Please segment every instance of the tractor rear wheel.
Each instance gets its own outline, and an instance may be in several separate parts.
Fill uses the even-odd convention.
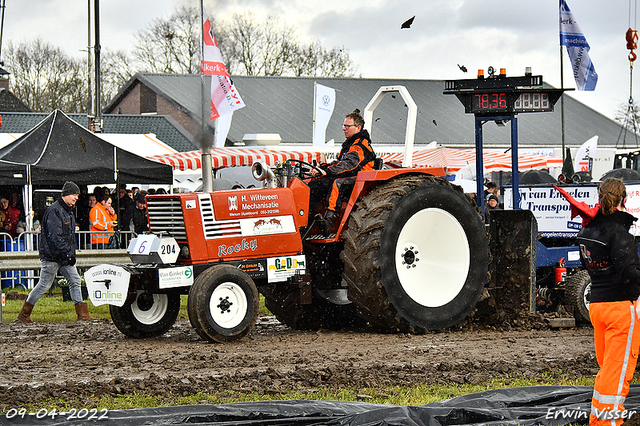
[[[110,304],[109,308],[113,323],[121,332],[127,336],[135,338],[143,338],[156,337],[160,336],[170,329],[177,319],[180,307],[180,295],[176,293],[151,293],[143,290],[139,290],[133,303],[124,305],[120,307]]]
[[[295,289],[285,285],[269,284],[261,287],[261,291],[265,298],[265,306],[279,321],[295,330],[317,330],[323,328],[334,330],[356,327],[362,323],[353,304],[347,298],[347,290],[313,290],[311,304],[300,304],[299,289]]]
[[[577,324],[590,324],[589,308],[591,289],[591,278],[586,270],[581,270],[569,276],[566,283],[566,303],[573,308],[573,314]]]
[[[356,304],[360,316],[371,324],[387,331],[422,333],[426,330],[437,330],[455,325],[470,314],[481,295],[487,280],[489,257],[488,239],[484,223],[473,202],[456,186],[443,179],[412,175],[401,177],[382,183],[361,199],[350,216],[347,229],[343,235],[345,245],[341,257],[345,266],[343,275],[349,288],[349,298]]]
[[[248,334],[252,329],[256,322],[259,310],[259,294],[254,282],[248,274],[231,265],[221,264],[210,267],[199,275],[190,289],[187,308],[190,322],[200,337],[211,342],[229,342],[238,340]]]
[[[317,330],[321,328],[336,330],[361,326],[365,323],[359,318],[355,305],[349,300],[347,287],[342,277],[343,265],[339,258],[342,248],[342,244],[330,244],[305,247],[307,272],[311,276],[312,304],[300,304],[300,289],[285,283],[268,284],[260,287],[260,291],[265,297],[265,305],[276,317],[279,321],[296,330]]]

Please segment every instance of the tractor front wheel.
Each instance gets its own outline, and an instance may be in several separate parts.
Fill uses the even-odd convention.
[[[191,323],[200,337],[211,342],[229,342],[238,340],[247,335],[252,329],[257,319],[259,308],[259,294],[254,282],[249,275],[233,266],[221,264],[208,268],[197,277],[189,293],[188,306],[188,314]]]
[[[113,323],[121,332],[127,336],[135,338],[141,338],[156,337],[162,335],[171,328],[177,319],[180,307],[180,295],[176,293],[153,293],[142,290],[139,290],[134,301],[130,304],[126,304],[121,307],[110,305],[109,308]]]

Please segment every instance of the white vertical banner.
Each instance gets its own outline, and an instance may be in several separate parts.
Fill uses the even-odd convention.
[[[591,138],[581,145],[577,153],[574,161],[575,167],[575,172],[580,171],[593,172],[593,163],[595,159],[598,139],[597,135]]]
[[[231,111],[230,113],[222,115],[218,117],[216,123],[215,128],[214,143],[214,147],[219,148],[224,147],[228,133],[229,132],[233,114]]]
[[[314,86],[314,104],[313,127],[313,146],[324,146],[326,141],[326,129],[335,107],[335,89],[315,83]]]

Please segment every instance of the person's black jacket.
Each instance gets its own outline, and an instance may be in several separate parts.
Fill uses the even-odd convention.
[[[146,209],[139,209],[136,207],[133,214],[133,218],[134,230],[136,234],[142,234],[148,231],[148,222]]]
[[[634,236],[629,233],[630,227],[637,218],[626,212],[616,211],[610,215],[604,215],[600,210],[593,219],[579,231],[577,241],[579,245],[582,264],[587,269],[592,281],[590,302],[606,302],[631,300],[636,300],[640,294],[640,261]]]
[[[134,216],[134,212],[136,208],[135,203],[132,198],[126,195],[119,199],[119,207],[120,211],[119,216],[119,221],[118,225],[120,230],[125,231],[130,231],[130,226]]]
[[[371,145],[369,134],[367,130],[363,130],[349,138],[343,143],[337,160],[322,167],[326,172],[328,177],[338,178],[355,176],[360,170],[372,170],[376,156]]]
[[[75,242],[75,229],[76,225],[73,213],[73,207],[69,206],[59,197],[52,205],[47,208],[44,214],[42,222],[42,227],[40,235],[39,254],[40,259],[65,264],[74,264],[76,247]]]

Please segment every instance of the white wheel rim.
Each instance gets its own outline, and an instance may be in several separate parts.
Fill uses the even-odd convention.
[[[398,279],[402,287],[410,298],[421,305],[428,307],[437,307],[445,305],[451,301],[460,293],[467,279],[470,263],[470,250],[467,237],[462,227],[456,218],[447,211],[437,208],[427,208],[416,213],[406,222],[399,236],[396,248],[395,262]]]
[[[591,298],[587,296],[590,295],[591,283],[589,283],[585,288],[583,295],[583,301],[586,307],[587,311],[589,311],[590,299]]]
[[[153,302],[149,309],[143,310],[138,303],[138,298],[144,291],[139,291],[135,302],[131,306],[133,316],[141,323],[147,325],[152,325],[158,323],[163,318],[167,311],[168,307],[168,298],[166,294],[152,294]]]
[[[225,282],[216,287],[211,296],[209,306],[211,315],[215,323],[222,328],[230,329],[236,327],[242,322],[246,315],[249,307],[247,298],[242,288],[237,284],[233,282]]]

